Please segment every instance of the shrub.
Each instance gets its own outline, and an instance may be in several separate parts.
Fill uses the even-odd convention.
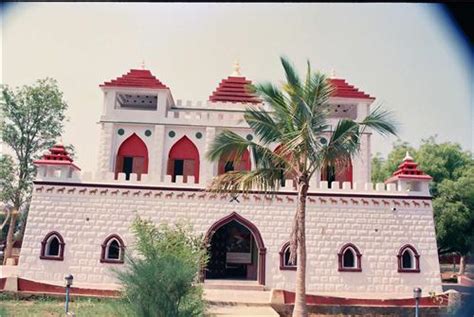
[[[163,224],[156,227],[152,222],[136,217],[131,229],[136,237],[136,250],[138,254],[134,256],[126,252],[126,268],[122,271],[115,271],[124,288],[124,294],[125,300],[130,309],[138,316],[174,317],[203,316],[205,309],[202,287],[197,283],[200,271],[207,261],[207,252],[204,245],[202,236],[197,236],[192,233],[190,227],[182,224],[172,226]]]

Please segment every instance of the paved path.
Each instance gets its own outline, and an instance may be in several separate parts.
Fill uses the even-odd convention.
[[[233,317],[242,316],[265,317],[280,317],[270,306],[270,291],[238,290],[216,289],[204,289],[204,296],[209,305],[209,315],[215,317]]]

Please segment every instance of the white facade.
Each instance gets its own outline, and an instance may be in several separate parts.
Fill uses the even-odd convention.
[[[259,192],[238,196],[238,202],[229,196],[204,192],[208,183],[218,172],[217,164],[205,160],[205,154],[214,137],[226,127],[246,137],[253,134],[242,118],[246,103],[212,102],[195,104],[174,102],[169,89],[106,87],[104,91],[103,115],[100,120],[101,130],[97,173],[79,173],[76,169],[65,172],[42,172],[37,176],[19,263],[19,277],[44,283],[62,285],[65,274],[73,273],[75,286],[86,288],[111,289],[118,287],[110,268],[120,268],[123,264],[101,262],[102,243],[112,234],[120,237],[128,250],[133,250],[134,237],[129,230],[132,221],[138,215],[158,223],[183,220],[191,224],[196,232],[206,235],[223,219],[236,219],[250,230],[258,248],[257,281],[267,288],[294,290],[295,271],[281,269],[280,251],[289,238],[296,202],[296,193],[292,186],[285,186],[277,195],[269,196]],[[307,209],[307,293],[364,298],[411,298],[413,287],[422,287],[424,292],[442,292],[432,209],[427,182],[420,180],[414,191],[407,191],[404,180],[387,184],[370,184],[370,130],[363,137],[359,156],[353,159],[352,182],[334,183],[328,189],[328,183],[316,176],[310,185]],[[191,177],[184,183],[182,176],[177,176],[174,183],[167,171],[170,150],[185,135],[199,151],[199,183]],[[116,178],[118,152],[122,143],[135,133],[144,143],[148,151],[148,168],[139,181],[134,173],[128,182],[122,172]],[[367,115],[372,99],[332,97],[331,102],[335,110],[346,109],[344,116],[359,120]],[[156,110],[124,109],[117,105],[117,94],[134,94],[142,96],[156,96],[157,103]],[[62,261],[41,258],[43,238],[52,232],[58,232],[64,240]],[[360,266],[355,270],[340,270],[340,249],[349,242],[360,251]],[[400,271],[400,249],[407,245],[415,249],[419,271]],[[46,165],[46,169],[59,170],[59,167]]]

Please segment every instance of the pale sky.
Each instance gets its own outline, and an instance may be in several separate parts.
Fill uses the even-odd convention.
[[[14,86],[33,83],[38,78],[51,77],[57,79],[69,105],[67,122],[63,141],[76,145],[78,165],[85,171],[95,170],[98,147],[99,128],[97,124],[102,110],[102,94],[98,84],[122,75],[132,68],[139,68],[143,59],[147,68],[171,89],[174,99],[205,101],[223,77],[230,75],[234,60],[240,60],[242,74],[254,81],[279,81],[282,77],[279,55],[287,55],[302,73],[308,58],[314,67],[329,73],[333,68],[338,76],[373,96],[388,109],[394,110],[400,125],[400,138],[416,145],[424,138],[437,134],[438,140],[460,142],[465,149],[473,150],[473,71],[472,56],[460,40],[452,25],[446,22],[437,5],[419,4],[222,4],[30,3],[17,3],[4,6],[2,14],[2,83]],[[372,152],[388,153],[395,138],[374,137]]]

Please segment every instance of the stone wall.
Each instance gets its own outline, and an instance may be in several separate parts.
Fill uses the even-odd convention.
[[[136,215],[151,219],[157,223],[172,223],[182,220],[190,223],[196,232],[205,234],[214,223],[234,212],[245,218],[258,228],[266,248],[265,282],[266,288],[294,289],[295,271],[281,271],[279,253],[282,246],[289,239],[296,200],[295,193],[281,193],[272,197],[261,194],[239,195],[239,202],[230,202],[230,196],[206,193],[196,189],[178,189],[138,186],[36,182],[19,262],[19,277],[36,281],[61,285],[66,274],[72,273],[75,277],[74,282],[76,286],[103,289],[117,288],[111,269],[121,269],[123,264],[100,263],[101,245],[109,234],[118,234],[124,241],[128,249],[133,250],[134,239],[128,228]],[[308,251],[307,276],[307,293],[366,298],[382,298],[411,297],[413,287],[422,287],[424,292],[441,292],[441,283],[431,203],[429,197],[408,197],[395,194],[388,195],[322,194],[310,196],[307,208],[307,247]],[[39,259],[42,238],[51,231],[58,231],[65,240],[64,262]],[[362,254],[362,272],[338,272],[338,254],[342,246],[349,242],[355,244]],[[414,246],[420,255],[420,273],[398,273],[397,255],[400,247],[408,243]],[[392,206],[398,206],[394,212]]]

